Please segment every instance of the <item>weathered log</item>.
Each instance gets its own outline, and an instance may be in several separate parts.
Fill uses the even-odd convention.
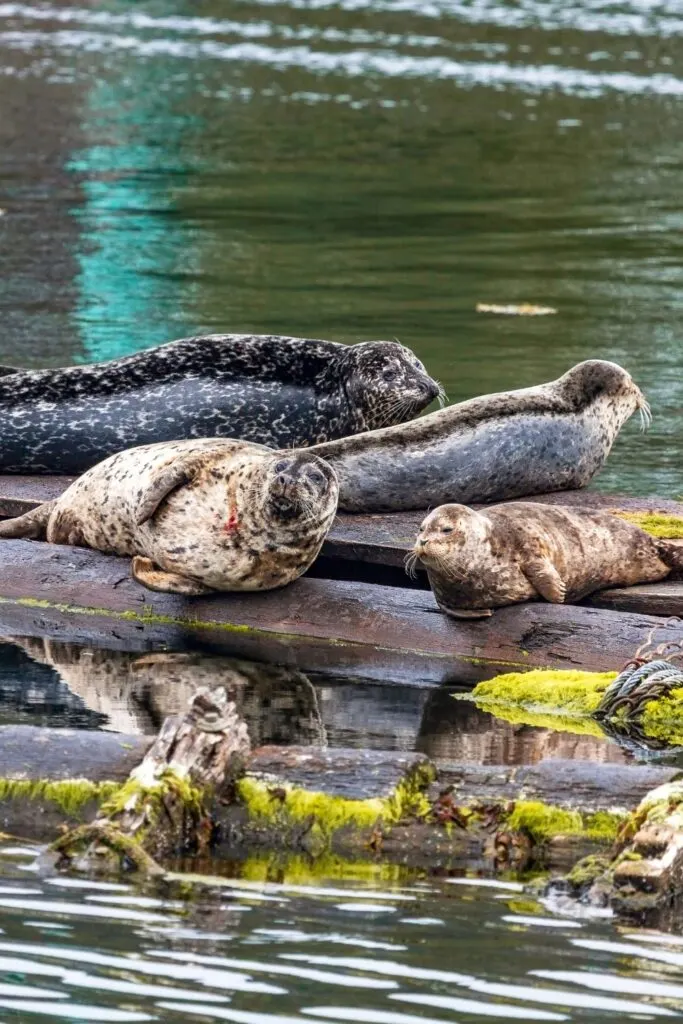
[[[626,819],[610,854],[590,857],[576,864],[564,882],[573,896],[590,905],[609,906],[618,918],[653,928],[664,929],[680,925],[680,915],[683,908],[683,783],[675,777],[644,795],[635,811]]]
[[[431,593],[329,580],[303,579],[281,590],[257,594],[223,594],[191,599],[148,591],[130,578],[127,561],[85,549],[9,540],[2,543],[3,572],[0,581],[0,631],[5,634],[48,635],[66,632],[76,642],[144,649],[202,644],[215,649],[315,670],[393,680],[412,685],[451,682],[475,682],[506,670],[539,667],[579,667],[597,671],[619,669],[656,625],[662,641],[679,636],[676,628],[653,617],[580,607],[532,603],[501,609],[489,620],[454,621],[439,612]]]
[[[364,751],[307,747],[266,747],[255,750],[246,762],[246,772],[235,784],[236,799],[225,803],[218,797],[187,823],[194,839],[198,823],[211,816],[219,854],[235,858],[256,853],[317,856],[325,852],[430,867],[504,862],[497,843],[499,835],[505,857],[520,849],[525,859],[550,867],[567,867],[587,850],[595,850],[612,838],[616,824],[648,790],[674,778],[676,769],[548,761],[532,767],[446,763],[436,765],[420,754],[391,751]],[[31,839],[53,840],[64,824],[76,827],[76,839],[92,840],[94,832],[77,828],[99,820],[95,850],[103,837],[113,843],[112,824],[137,826],[145,813],[138,803],[128,806],[126,774],[132,760],[142,755],[150,740],[95,732],[73,748],[72,779],[66,777],[65,753],[73,733],[47,730],[4,729],[0,734],[4,778],[0,780],[0,823],[5,831]],[[25,750],[41,745],[42,761],[27,768]],[[164,841],[153,849],[159,857],[178,847]],[[84,783],[94,765],[106,781]],[[117,809],[113,816],[98,812],[98,801]],[[136,795],[145,767],[133,772]],[[156,754],[142,762],[157,767],[160,762]],[[108,772],[103,766],[105,756],[111,758]]]
[[[243,762],[250,749],[247,729],[223,689],[200,688],[195,694],[185,715],[166,718],[157,738],[119,792],[103,804],[93,822],[76,828],[52,844],[52,851],[64,862],[82,869],[112,870],[130,864],[146,873],[162,873],[156,861],[178,852],[202,853],[209,845],[213,828],[208,804],[221,796],[243,770]]]

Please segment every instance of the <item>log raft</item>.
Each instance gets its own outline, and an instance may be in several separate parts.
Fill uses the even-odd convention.
[[[421,512],[384,515],[339,515],[326,541],[322,555],[309,575],[286,589],[264,594],[219,595],[191,600],[149,592],[130,579],[128,561],[90,551],[23,541],[3,541],[0,583],[0,634],[63,636],[66,630],[73,641],[141,651],[191,644],[297,666],[303,669],[425,686],[455,681],[471,684],[505,670],[540,667],[561,668],[579,667],[597,671],[620,668],[655,625],[662,640],[679,634],[660,620],[683,613],[683,583],[677,581],[601,592],[575,607],[534,603],[499,610],[491,620],[456,622],[440,614],[423,578],[413,586],[401,567],[421,517]],[[0,480],[0,516],[17,515],[59,495],[71,481],[69,477],[5,477]],[[579,491],[540,496],[535,501],[638,512],[657,511],[683,518],[683,504],[665,499],[625,498]]]

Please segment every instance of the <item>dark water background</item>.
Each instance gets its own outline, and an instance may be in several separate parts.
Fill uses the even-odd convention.
[[[551,379],[586,356],[614,359],[629,368],[649,396],[656,419],[648,435],[628,425],[598,483],[602,488],[680,495],[681,379],[683,4],[677,0],[261,0],[107,3],[0,4],[0,360],[34,367],[105,359],[199,331],[276,332],[349,341],[396,336],[414,348],[446,386],[451,400]],[[619,935],[609,922],[568,920],[515,891],[462,887],[382,868],[342,884],[332,864],[311,889],[262,888],[263,878],[310,883],[307,865],[214,865],[215,871],[242,875],[257,888],[210,889],[199,899],[42,879],[35,869],[34,852],[5,846],[0,861],[0,1024],[11,1021],[141,1020],[292,1024],[321,1020],[367,1024],[426,1024],[497,1019],[598,1021],[649,1020],[683,1011],[683,949],[676,938]],[[619,747],[593,738],[497,727],[473,709],[458,717],[444,696],[323,679],[296,680],[294,706],[270,678],[271,706],[257,687],[249,710],[265,736],[279,737],[295,706],[299,741],[323,729],[329,743],[406,748],[494,763],[554,755],[625,760]],[[6,645],[0,653],[1,720],[147,730],[164,709],[148,701],[108,700],[106,689],[87,689],[69,661],[33,660]],[[556,317],[496,318],[475,313],[476,302],[527,302],[556,306]]]
[[[682,183],[683,4],[650,0],[265,0],[115,3],[89,5],[0,3],[0,207],[0,359],[35,366],[108,358],[199,331],[278,332],[348,341],[396,336],[413,347],[446,386],[451,400],[551,379],[586,356],[614,359],[629,368],[651,399],[656,422],[645,438],[630,424],[601,479],[601,487],[671,495],[683,493],[679,457],[681,430]],[[548,303],[560,312],[545,318],[496,318],[474,313],[479,301]]]

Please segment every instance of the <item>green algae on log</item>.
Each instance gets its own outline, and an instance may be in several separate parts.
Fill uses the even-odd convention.
[[[457,699],[471,700],[481,709],[509,722],[601,737],[607,734],[592,716],[597,709],[607,686],[616,678],[617,673],[594,673],[571,670],[534,670],[526,673],[510,673],[498,676],[477,685],[471,694],[457,695]],[[638,720],[638,729],[645,737],[673,745],[683,745],[683,689],[679,688],[646,703]],[[617,713],[612,720],[624,733],[628,733],[628,722],[623,714]]]
[[[683,903],[683,780],[674,780],[653,790],[642,799],[637,809],[627,817],[620,829],[615,843],[608,857],[601,856],[578,862],[565,878],[574,896],[591,905],[609,906],[618,918],[635,921],[646,927],[669,928],[679,922]]]
[[[129,778],[100,809],[94,821],[69,832],[52,845],[52,851],[65,863],[84,869],[112,870],[133,869],[149,874],[163,873],[156,861],[174,853],[201,852],[207,848],[213,832],[210,803],[241,772],[250,747],[247,729],[223,688],[199,688],[193,697],[186,715],[169,717],[164,722],[157,738],[139,766],[132,771]]]
[[[683,539],[683,518],[663,511],[628,511],[616,509],[609,509],[611,513],[638,526],[644,531],[652,536],[664,539]]]

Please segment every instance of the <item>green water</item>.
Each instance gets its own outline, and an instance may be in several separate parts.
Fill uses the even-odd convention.
[[[629,423],[597,485],[665,496],[683,493],[679,458],[683,401],[680,325],[683,304],[682,183],[683,5],[650,0],[197,0],[37,4],[0,1],[0,361],[37,366],[105,359],[201,331],[274,332],[351,341],[395,336],[415,349],[454,400],[551,379],[586,356],[613,359],[629,368],[652,402],[655,424],[646,436]],[[567,908],[542,905],[514,891],[463,886],[404,872],[371,871],[363,884],[293,871],[303,890],[241,885],[188,900],[174,893],[45,878],[36,870],[35,849],[4,845],[0,863],[0,1021],[143,1020],[289,1024],[320,1020],[366,1024],[427,1024],[496,1019],[600,1021],[647,1020],[683,1012],[683,955],[677,938],[624,934],[609,921],[566,918]],[[457,716],[447,695],[315,678],[296,681],[299,739],[402,749],[491,763],[566,755],[624,763],[630,755],[603,741],[493,725],[481,715]],[[160,708],[115,700],[53,652],[31,668],[2,648],[0,720],[143,731],[158,722]],[[559,311],[544,318],[491,317],[474,312],[477,303],[543,303]],[[254,863],[214,867],[229,877],[293,881],[282,868]],[[252,726],[282,742],[281,720],[255,702]],[[113,689],[128,669],[112,668]]]
[[[446,386],[451,400],[551,379],[582,358],[598,356],[624,363],[648,393],[656,418],[646,438],[628,425],[601,480],[601,487],[674,495],[682,491],[678,457],[683,391],[679,372],[682,287],[680,183],[682,166],[683,12],[679,3],[534,0],[254,0],[170,4],[159,0],[132,5],[0,4],[0,204],[6,212],[0,220],[0,359],[36,366],[108,358],[198,331],[275,332],[344,340],[395,336],[414,348]],[[559,314],[539,319],[477,315],[476,302],[527,302],[556,306]]]

